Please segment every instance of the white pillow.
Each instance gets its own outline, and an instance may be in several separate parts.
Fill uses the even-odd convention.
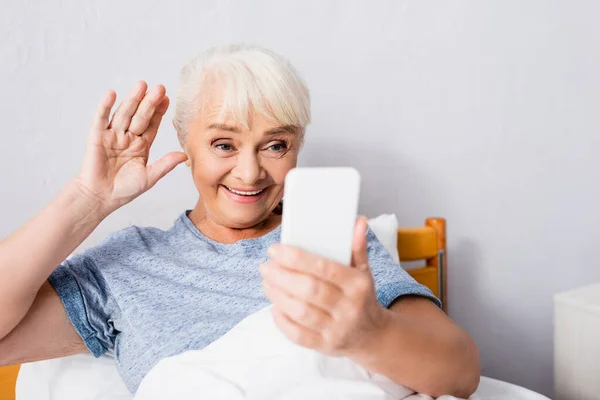
[[[383,214],[368,220],[368,223],[371,229],[375,234],[378,239],[389,252],[396,263],[399,263],[399,256],[397,246],[397,241],[398,221],[395,214]]]
[[[114,358],[108,354],[97,359],[89,353],[43,361],[23,364],[19,373],[16,386],[16,399],[21,400],[131,400],[133,397],[129,392],[117,371]]]
[[[128,400],[132,399],[116,369],[114,358],[110,354],[97,359],[90,354],[81,354],[73,356],[39,362],[23,364],[18,377],[16,390],[17,400]],[[398,222],[395,214],[383,214],[368,221],[369,225],[379,240],[390,253],[395,261],[399,261],[397,249],[397,236]]]

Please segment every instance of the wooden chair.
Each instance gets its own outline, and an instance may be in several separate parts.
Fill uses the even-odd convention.
[[[446,228],[446,221],[442,218],[428,218],[425,222],[425,226],[412,228],[399,228],[398,234],[397,244],[400,260],[405,262],[423,260],[426,264],[421,267],[408,270],[409,274],[418,282],[428,287],[442,302],[444,311],[447,312],[447,273]]]
[[[16,366],[0,367],[0,400],[15,400],[15,389],[17,377],[20,367],[19,365]]]
[[[425,226],[410,228],[399,228],[397,244],[400,260],[404,262],[424,260],[425,265],[417,268],[408,270],[409,274],[418,282],[430,288],[435,295],[443,301],[443,310],[447,312],[446,272],[447,268],[446,259],[446,221],[442,218],[428,218],[425,222]],[[0,367],[0,400],[15,400],[15,385],[20,366]]]

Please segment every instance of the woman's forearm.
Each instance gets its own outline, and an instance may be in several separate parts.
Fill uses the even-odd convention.
[[[410,302],[424,302],[419,306],[409,306],[409,313],[402,310],[386,310],[387,314],[385,328],[365,346],[361,354],[353,358],[361,365],[369,370],[380,374],[419,393],[424,393],[434,397],[448,394],[467,399],[477,388],[479,381],[479,357],[477,348],[471,338],[448,318],[435,315],[439,310],[430,310],[431,306],[436,307],[426,299],[406,299]],[[428,317],[427,313],[431,313],[432,319]],[[417,312],[422,308],[424,313]]]
[[[68,184],[54,200],[35,217],[17,231],[0,242],[0,339],[6,336],[26,314],[39,290],[55,268],[81,244],[106,216],[148,190],[179,164],[187,160],[187,155],[180,152],[170,153],[151,164],[147,163],[150,149],[169,103],[164,86],[158,85],[149,92],[146,82],[140,81],[113,114],[116,92],[109,90],[99,104],[93,119],[82,167],[77,179]]]
[[[47,279],[54,269],[82,243],[105,217],[99,201],[86,193],[75,183],[70,183],[60,192],[58,196],[37,215],[14,233],[0,241],[0,339],[7,335],[19,322],[27,312],[41,286]]]

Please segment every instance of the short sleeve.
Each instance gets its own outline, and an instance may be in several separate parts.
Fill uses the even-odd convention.
[[[429,288],[416,282],[392,257],[375,235],[369,227],[367,232],[368,254],[369,264],[374,277],[378,301],[386,308],[390,306],[396,299],[402,296],[412,295],[421,296],[430,299],[440,308],[442,303],[434,295]]]
[[[49,277],[49,282],[56,290],[74,327],[83,340],[86,346],[95,357],[99,357],[114,347],[117,331],[112,324],[118,309],[104,278],[93,257],[94,251],[90,250],[80,255],[74,256],[63,262]]]

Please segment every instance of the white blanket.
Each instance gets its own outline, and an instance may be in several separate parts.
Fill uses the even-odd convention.
[[[212,399],[294,400],[307,399],[321,400],[347,399],[378,400],[407,399],[414,400],[432,399],[428,396],[419,395],[379,374],[371,373],[346,357],[330,357],[296,345],[287,339],[276,326],[269,307],[246,318],[224,336],[201,351],[190,351],[160,361],[147,375],[142,382],[134,400],[175,399],[181,400]],[[456,399],[451,396],[441,396],[444,400]]]

